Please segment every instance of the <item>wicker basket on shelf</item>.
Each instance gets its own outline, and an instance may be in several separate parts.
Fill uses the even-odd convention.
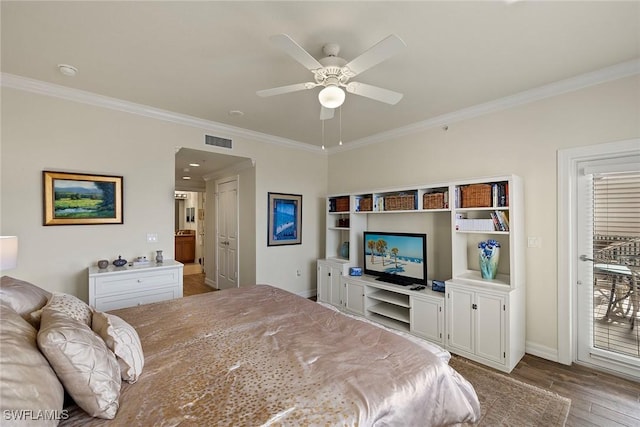
[[[444,193],[427,193],[423,195],[423,209],[440,209],[444,208]]]
[[[486,207],[492,207],[491,198],[491,185],[487,184],[474,184],[460,187],[462,193],[461,208]]]
[[[349,197],[347,196],[345,197],[340,197],[336,198],[336,212],[348,212],[349,210]]]
[[[403,210],[415,210],[415,194],[400,194],[398,195],[392,195],[384,197],[384,211]]]
[[[372,211],[373,201],[372,197],[365,197],[360,200],[359,210],[362,212]]]

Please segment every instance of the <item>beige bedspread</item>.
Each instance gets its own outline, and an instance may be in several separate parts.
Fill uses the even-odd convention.
[[[145,354],[145,368],[136,384],[123,383],[118,414],[113,421],[90,418],[81,409],[71,408],[71,419],[63,421],[60,425],[222,426],[301,425],[395,425],[399,426],[444,425],[475,420],[479,415],[479,404],[472,386],[437,356],[403,337],[370,324],[353,319],[308,300],[271,286],[259,285],[193,296],[166,302],[113,311],[136,328],[140,336]]]

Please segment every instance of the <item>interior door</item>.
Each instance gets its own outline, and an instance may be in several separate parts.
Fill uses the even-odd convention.
[[[239,257],[238,252],[238,183],[237,178],[217,181],[217,231],[216,235],[217,249],[217,285],[219,289],[225,289],[239,286],[238,262]]]
[[[638,331],[638,305],[640,301],[640,284],[638,279],[640,270],[640,156],[611,158],[605,155],[601,158],[591,158],[579,163],[577,170],[577,255],[577,282],[576,287],[577,309],[577,351],[576,360],[606,370],[613,371],[640,379],[640,335]]]

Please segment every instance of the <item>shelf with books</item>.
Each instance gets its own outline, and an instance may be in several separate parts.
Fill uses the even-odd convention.
[[[462,232],[484,232],[509,233],[509,212],[503,208],[494,209],[490,208],[473,208],[471,209],[456,209],[454,213],[454,223],[455,231]]]
[[[452,212],[452,280],[471,285],[514,289],[524,285],[523,234],[522,183],[518,176],[509,176],[457,183],[453,185],[454,208]],[[496,278],[483,278],[480,273],[479,246],[482,242],[495,241],[500,248]]]

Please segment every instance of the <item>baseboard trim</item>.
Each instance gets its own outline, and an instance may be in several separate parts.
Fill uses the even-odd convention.
[[[208,286],[217,290],[219,289],[216,282],[208,278],[205,278],[205,284]]]
[[[317,290],[315,289],[310,289],[312,290],[308,290],[295,293],[297,294],[297,295],[305,298],[309,298],[317,295]]]
[[[558,351],[557,349],[552,348],[534,343],[526,342],[525,345],[525,353],[555,362],[559,362]]]

